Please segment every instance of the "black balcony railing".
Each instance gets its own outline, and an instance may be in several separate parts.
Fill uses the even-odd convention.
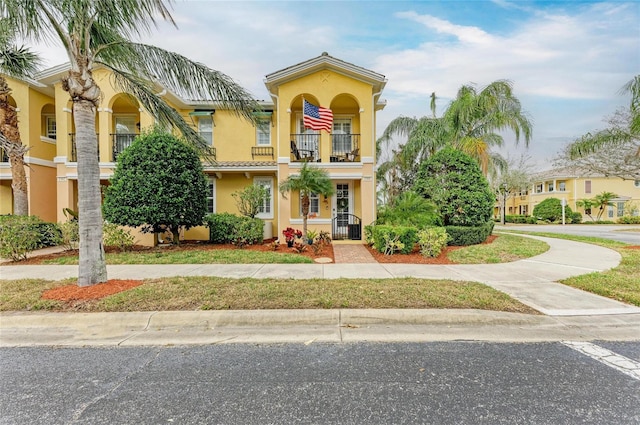
[[[9,160],[7,152],[2,148],[0,148],[0,162],[9,162]]]
[[[360,161],[360,134],[331,134],[331,148],[330,162],[353,162]]]
[[[77,151],[75,137],[75,133],[69,133],[69,135],[71,146],[71,162],[77,162]],[[98,159],[99,157],[99,141],[98,143]],[[98,134],[96,134],[96,140],[98,140]]]
[[[312,134],[291,134],[291,161],[311,161],[313,162],[320,161],[320,156],[319,141],[320,135],[311,133]]]
[[[112,142],[112,154],[113,162],[116,162],[118,155],[125,149],[131,145],[133,141],[138,135],[134,133],[121,133],[117,134],[111,134]]]

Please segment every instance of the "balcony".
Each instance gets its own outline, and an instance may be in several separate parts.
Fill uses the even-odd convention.
[[[71,162],[77,162],[77,151],[75,139],[75,133],[69,133],[69,137],[71,145],[71,156],[70,158]],[[98,159],[99,157],[99,141],[98,143]],[[98,134],[96,134],[96,140],[98,140]]]
[[[295,162],[321,162],[321,156],[320,135],[314,133],[306,134],[291,134],[291,160]],[[360,134],[343,134],[331,134],[331,148],[329,158],[329,162],[356,162],[360,161]]]

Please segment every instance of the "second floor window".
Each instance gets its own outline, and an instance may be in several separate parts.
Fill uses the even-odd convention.
[[[560,182],[559,183],[559,191],[563,192],[566,191],[566,182],[562,181]]]
[[[47,116],[46,119],[46,137],[50,139],[54,139],[55,140],[57,136],[57,125],[55,116]]]
[[[209,146],[213,146],[213,119],[210,117],[200,117],[198,120],[198,131],[200,136],[203,137],[206,142]]]
[[[256,142],[257,146],[267,146],[271,145],[271,119],[259,119],[256,128]]]
[[[591,182],[590,180],[586,180],[585,183],[585,193],[590,194],[592,189],[591,188]]]

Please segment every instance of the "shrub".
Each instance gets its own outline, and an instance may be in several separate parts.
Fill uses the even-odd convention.
[[[40,222],[35,224],[36,228],[40,235],[39,248],[43,247],[56,246],[60,244],[62,236],[61,229],[57,223]]]
[[[573,212],[571,216],[571,223],[581,223],[582,221],[582,214],[578,212]]]
[[[522,224],[530,222],[531,217],[524,215],[506,215],[505,218],[505,222],[510,223],[517,223]]]
[[[448,245],[455,246],[462,246],[478,244],[484,242],[492,232],[495,223],[491,221],[483,225],[479,226],[445,226],[446,233],[448,234]]]
[[[448,236],[445,229],[442,227],[433,227],[418,231],[417,236],[421,254],[426,257],[437,257],[447,245]]]
[[[262,220],[257,218],[243,217],[238,216],[228,213],[219,213],[217,214],[211,214],[205,217],[205,223],[209,228],[210,238],[210,242],[220,244],[229,243],[233,243],[241,247],[247,244],[253,244],[263,240],[263,230],[264,224]]]
[[[157,128],[148,133],[138,136],[130,146],[118,155],[116,167],[109,185],[106,189],[103,210],[105,220],[121,225],[135,227],[141,226],[142,232],[161,232],[169,229],[174,236],[174,243],[179,244],[179,231],[182,226],[186,229],[201,225],[207,210],[207,182],[198,153],[182,141]]]
[[[239,191],[233,192],[232,195],[236,203],[239,212],[244,216],[253,218],[260,212],[260,208],[264,203],[265,198],[269,197],[269,191],[264,186],[252,184]]]
[[[121,252],[127,251],[133,246],[134,242],[134,236],[127,230],[114,223],[104,223],[103,232],[103,239],[105,246],[114,246],[119,248]]]
[[[61,234],[61,245],[67,250],[72,250],[78,248],[79,238],[79,226],[77,220],[70,220],[60,224]]]
[[[205,218],[205,223],[209,228],[210,242],[217,244],[231,243],[236,224],[241,217],[228,213],[217,213],[208,215]]]
[[[391,253],[398,251],[405,254],[410,253],[417,242],[417,232],[415,228],[402,226],[379,225],[377,226],[373,226],[372,231],[374,241],[374,248],[382,253],[386,253],[391,250]]]
[[[244,217],[237,217],[238,219],[234,224],[232,231],[231,241],[239,248],[243,248],[247,245],[251,245],[263,241],[263,230],[264,224],[261,219],[248,217],[242,216]]]
[[[373,237],[373,230],[375,226],[374,224],[370,224],[372,225],[368,225],[364,226],[364,229],[365,241],[369,246],[373,246],[375,241]]]
[[[491,220],[495,200],[495,196],[490,189],[487,181],[475,160],[462,152],[452,148],[446,148],[439,151],[421,164],[414,187],[415,191],[438,206],[444,224],[448,226],[475,226],[482,225]]]
[[[640,216],[624,216],[617,219],[617,223],[620,224],[640,224]]]
[[[42,229],[47,229],[47,226],[41,229],[40,225],[44,223],[37,216],[19,216],[9,215],[0,217],[0,257],[5,258],[9,258],[15,261],[26,259],[28,253],[42,246],[40,241],[44,238],[41,232]]]
[[[562,219],[562,204],[560,199],[554,198],[547,198],[535,206],[532,215],[541,220],[552,222],[560,222]],[[569,206],[565,206],[565,221],[570,223],[572,218],[573,212]]]

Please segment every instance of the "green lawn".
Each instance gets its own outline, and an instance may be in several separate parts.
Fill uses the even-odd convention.
[[[256,251],[237,249],[221,249],[199,250],[175,251],[170,249],[164,250],[155,249],[148,251],[123,252],[106,254],[107,264],[264,264],[279,263],[283,264],[306,263],[313,263],[311,259],[305,256],[292,253],[288,253]],[[43,264],[72,265],[78,264],[78,255],[71,255],[47,261]]]
[[[0,311],[48,310],[53,311],[125,311],[267,309],[394,308],[444,308],[477,309],[538,314],[534,310],[503,293],[480,283],[444,280],[430,280],[411,278],[385,279],[298,280],[288,279],[239,279],[208,277],[179,277],[146,280],[143,285],[99,300],[78,302],[67,304],[57,301],[41,300],[43,290],[74,283],[74,281],[58,282],[35,280],[2,281],[2,290],[0,294]]]
[[[501,234],[490,244],[484,244],[468,246],[462,248],[448,253],[447,257],[454,262],[462,264],[475,264],[498,263],[510,262],[539,255],[547,251],[549,247],[546,243],[538,240],[507,234]]]

